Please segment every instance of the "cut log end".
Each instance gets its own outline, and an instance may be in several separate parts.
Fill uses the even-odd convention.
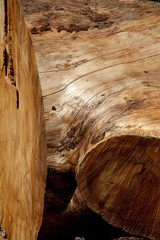
[[[108,222],[116,226],[120,227],[129,232],[137,235],[141,234],[143,228],[143,235],[146,236],[154,237],[158,234],[159,218],[160,180],[159,175],[160,165],[159,161],[160,139],[150,137],[130,136],[125,136],[113,137],[104,142],[103,142],[98,145],[86,155],[79,167],[78,178],[78,186],[84,200],[91,209],[99,214]]]

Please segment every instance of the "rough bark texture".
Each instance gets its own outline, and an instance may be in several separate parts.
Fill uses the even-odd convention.
[[[48,152],[48,166],[59,171],[73,171],[77,184],[76,196],[81,196],[77,202],[77,197],[73,198],[68,209],[80,208],[85,205],[98,214],[108,222],[133,234],[148,237],[152,239],[160,239],[160,209],[159,204],[160,196],[159,159],[160,151],[159,147],[160,141],[160,106],[160,79],[159,74],[160,64],[159,60],[160,54],[159,40],[160,36],[159,16],[160,4],[140,1],[96,1],[92,0],[62,1],[27,1],[22,1],[28,25],[32,34],[32,38],[36,54],[41,83],[45,109]]]
[[[43,208],[43,203],[46,175],[46,146],[44,130],[44,113],[41,90],[39,81],[35,56],[29,32],[24,21],[24,17],[22,16],[19,4],[16,0],[0,1],[0,90],[0,153],[1,156],[0,165],[0,239],[21,240],[36,240],[42,220]]]

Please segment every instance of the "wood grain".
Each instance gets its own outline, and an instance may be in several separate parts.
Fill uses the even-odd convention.
[[[24,21],[18,2],[14,0],[5,1],[0,1],[0,25],[2,36],[0,33],[0,97],[1,101],[0,108],[0,152],[1,156],[0,167],[0,227],[5,239],[16,240],[22,240],[37,239],[37,235],[41,224],[42,219],[46,172],[46,147],[44,131],[44,118],[41,89],[39,81],[36,63],[35,56],[29,32]]]
[[[84,202],[94,211],[100,214],[106,221],[131,233],[148,237],[152,239],[160,239],[159,223],[159,202],[160,198],[159,163],[160,111],[159,107],[160,101],[160,79],[159,75],[160,63],[160,47],[159,43],[160,35],[159,16],[160,4],[138,1],[98,1],[96,5],[94,1],[69,1],[65,4],[61,0],[43,2],[36,7],[37,1],[28,2],[27,6],[22,0],[27,23],[30,29],[35,50],[42,89],[46,120],[46,128],[48,149],[48,166],[60,171],[67,171],[71,169],[75,174],[78,186],[78,191],[81,195]]]

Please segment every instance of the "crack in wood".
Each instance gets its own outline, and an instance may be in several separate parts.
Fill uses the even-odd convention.
[[[3,65],[2,69],[3,69],[5,76],[7,76],[8,70],[8,54],[6,48],[5,48],[3,52]]]
[[[4,15],[5,13],[4,22],[4,30],[5,36],[3,56],[3,66],[2,68],[5,75],[10,81],[10,82],[16,89],[16,105],[17,109],[19,109],[19,92],[17,88],[16,87],[15,74],[12,52],[12,40],[10,27],[9,22],[8,5],[8,1],[6,0],[4,0]]]
[[[16,95],[17,99],[16,104],[18,110],[19,108],[19,92],[16,88]]]
[[[160,88],[160,86],[148,84],[145,86],[149,87],[158,88]]]
[[[151,55],[143,58],[139,58],[131,61],[126,61],[119,63],[115,64],[105,67],[104,67],[100,69],[95,70],[80,76],[73,80],[68,84],[64,87],[59,90],[53,92],[45,95],[43,97],[45,98],[58,93],[63,91],[64,90],[72,84],[80,79],[82,79],[82,78],[98,72],[101,71],[111,68],[122,65],[127,64],[129,64],[141,61],[147,59],[154,57],[159,56],[160,54],[153,54],[155,55]]]

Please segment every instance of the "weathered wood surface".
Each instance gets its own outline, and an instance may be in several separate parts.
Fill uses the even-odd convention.
[[[61,171],[67,171],[71,168],[75,173],[79,192],[88,207],[103,217],[106,221],[131,233],[148,237],[152,239],[160,239],[160,209],[159,205],[160,197],[160,179],[159,175],[160,169],[159,157],[160,153],[160,75],[160,27],[159,4],[140,1],[71,1],[64,2],[59,0],[55,1],[30,1],[26,2],[22,0],[27,22],[32,34],[32,38],[36,55],[42,89],[45,110],[48,147],[48,166]]]
[[[46,147],[44,130],[44,111],[42,101],[42,97],[33,47],[31,41],[30,34],[22,16],[18,2],[16,0],[0,1],[0,100],[0,156],[1,154],[0,166],[0,239],[21,240],[36,240],[42,220],[46,172]]]

